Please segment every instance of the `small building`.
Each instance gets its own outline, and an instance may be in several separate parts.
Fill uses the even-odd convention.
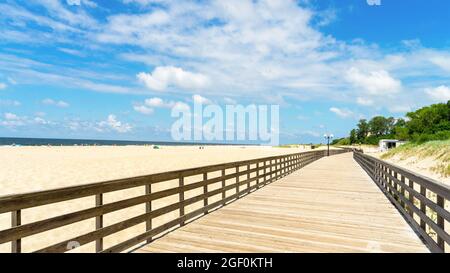
[[[379,147],[380,151],[386,151],[390,149],[398,147],[406,143],[407,142],[403,141],[392,139],[383,139],[379,141]]]

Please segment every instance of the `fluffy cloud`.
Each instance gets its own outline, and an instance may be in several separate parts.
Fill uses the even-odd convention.
[[[352,67],[347,71],[346,75],[346,79],[352,84],[356,87],[361,88],[366,91],[370,95],[383,95],[396,93],[400,91],[402,85],[400,81],[395,79],[385,70],[373,71],[366,73],[361,72],[358,68]]]
[[[373,100],[368,98],[358,97],[356,103],[357,101],[357,104],[365,106],[370,106],[374,104],[374,101]]]
[[[97,7],[97,4],[94,2],[90,0],[66,0],[66,3],[71,6],[79,6],[84,5],[92,8]]]
[[[81,0],[66,0],[66,3],[69,5],[77,5],[77,6],[81,5]]]
[[[46,120],[43,118],[38,116],[34,117],[23,116],[19,116],[13,113],[4,113],[3,117],[3,121],[1,118],[0,121],[0,125],[11,129],[15,129],[16,127],[31,126],[36,125],[40,126],[47,125],[56,125],[57,123],[50,121]]]
[[[4,116],[5,119],[8,120],[18,120],[19,118],[16,114],[10,113],[5,113]]]
[[[321,32],[317,26],[330,22],[336,14],[332,12],[321,14],[305,1],[230,0],[224,1],[125,0],[121,3],[137,4],[146,7],[128,6],[125,12],[114,9],[98,13],[84,7],[88,1],[79,0],[47,1],[25,1],[23,5],[14,5],[9,2],[0,4],[0,12],[5,18],[5,23],[0,33],[0,39],[22,43],[26,41],[43,44],[60,43],[61,48],[82,48],[85,54],[102,52],[103,48],[107,47],[112,57],[117,56],[122,62],[142,62],[155,70],[138,74],[138,80],[154,92],[180,88],[192,94],[202,94],[207,89],[209,94],[223,94],[238,99],[242,97],[267,101],[275,89],[281,100],[285,97],[304,100],[327,99],[333,101],[355,102],[361,105],[379,108],[393,109],[399,100],[408,99],[408,105],[420,104],[426,96],[424,89],[430,86],[438,86],[450,80],[448,73],[450,56],[448,49],[426,49],[417,41],[404,42],[408,48],[390,49],[386,51],[376,44],[368,44],[361,40],[341,41]],[[13,75],[22,81],[33,83],[45,82],[94,91],[116,93],[147,93],[138,86],[135,75],[114,75],[118,70],[96,67],[79,69],[67,68],[64,64],[42,63],[35,60],[13,59],[3,54],[0,58],[0,71],[6,75]],[[45,11],[37,13],[37,4]],[[132,54],[126,49],[129,45],[133,47]],[[149,109],[155,107],[141,103]],[[118,63],[126,67],[129,63]]]
[[[171,108],[174,104],[174,102],[172,101],[165,101],[162,99],[157,97],[153,97],[153,98],[146,99],[144,103],[148,106],[150,107],[161,108]]]
[[[190,110],[190,106],[187,104],[183,102],[176,102],[173,107],[172,109],[175,111],[188,111]]]
[[[6,89],[7,87],[8,86],[4,83],[0,83],[0,90]]]
[[[172,107],[177,103],[173,101],[166,101],[158,97],[152,97],[154,98],[150,98],[146,99],[143,103],[138,103],[133,106],[133,109],[138,112],[144,114],[148,115],[153,113],[154,112],[154,108],[170,108]]]
[[[0,106],[19,106],[22,104],[18,101],[14,100],[0,100]]]
[[[160,3],[169,2],[166,0],[123,0],[123,3],[128,4],[132,3],[133,4],[138,4],[143,6],[155,3]]]
[[[130,124],[119,121],[115,115],[111,114],[110,114],[107,119],[107,120],[99,122],[98,125],[101,128],[105,128],[110,129],[117,132],[122,133],[126,133],[132,130],[132,126]]]
[[[25,118],[17,116],[16,114],[10,113],[4,113],[3,118],[4,119],[0,119],[0,125],[9,128],[13,128],[26,125],[25,124]]]
[[[446,101],[450,100],[450,88],[446,86],[438,86],[440,87],[433,88],[429,88],[425,89],[425,93],[433,100],[437,102],[448,102]]]
[[[193,90],[202,89],[208,86],[209,81],[207,77],[201,74],[189,72],[177,67],[169,66],[163,67],[158,67],[154,69],[152,73],[146,73],[142,72],[137,75],[138,80],[145,84],[149,89],[157,91],[164,91],[171,86],[183,89]]]
[[[337,115],[342,118],[347,118],[353,116],[353,112],[347,109],[342,109],[335,107],[331,107],[329,110]]]
[[[46,105],[50,105],[59,107],[64,108],[66,108],[70,106],[67,102],[63,101],[59,100],[61,101],[56,101],[52,99],[47,98],[47,99],[42,100],[42,103]]]
[[[133,106],[133,109],[137,112],[141,113],[142,114],[148,115],[153,114],[154,110],[153,109],[148,107],[144,105],[137,105]]]
[[[203,104],[211,104],[211,101],[208,99],[200,95],[196,94],[192,96],[194,103]]]

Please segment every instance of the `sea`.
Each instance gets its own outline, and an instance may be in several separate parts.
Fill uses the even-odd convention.
[[[200,146],[207,145],[253,145],[251,144],[245,144],[223,143],[210,143],[188,142],[175,142],[153,141],[140,141],[118,140],[105,140],[83,139],[67,139],[45,138],[27,138],[5,137],[0,137],[0,146],[67,146],[118,146],[141,145],[149,145],[172,146],[179,146],[196,145]]]

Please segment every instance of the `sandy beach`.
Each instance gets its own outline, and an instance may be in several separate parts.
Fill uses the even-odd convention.
[[[309,147],[291,148],[284,148],[249,146],[207,146],[203,149],[193,146],[164,146],[159,149],[154,149],[150,146],[95,146],[83,147],[79,146],[49,147],[44,146],[34,147],[18,147],[2,146],[0,150],[0,196],[58,188],[70,186],[162,172],[200,166],[278,155],[294,153],[309,150]],[[95,220],[91,219],[50,231],[24,238],[22,242],[23,251],[28,252],[95,230]],[[23,224],[94,206],[94,198],[82,198],[72,201],[23,210],[22,215]],[[122,221],[124,214],[128,217],[136,216],[144,212],[144,205],[140,205],[105,215],[105,226]],[[145,231],[145,226],[141,224],[105,238],[105,247],[118,243]],[[104,195],[105,203],[121,200],[143,194],[143,189],[137,188]],[[10,228],[10,213],[0,215],[0,229]],[[91,243],[76,250],[76,252],[93,252],[95,244]],[[152,205],[156,208],[178,200],[163,200]],[[10,243],[0,245],[0,252],[10,252]],[[157,219],[155,224],[165,221],[170,217],[177,217],[177,212],[162,219]],[[158,186],[166,188],[172,187],[171,183]]]

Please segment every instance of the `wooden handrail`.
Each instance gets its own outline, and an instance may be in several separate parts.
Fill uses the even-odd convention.
[[[124,251],[144,241],[151,242],[153,237],[165,232],[174,227],[183,225],[194,218],[222,206],[287,175],[326,155],[326,151],[322,150],[285,155],[268,157],[166,172],[136,177],[49,190],[30,193],[11,195],[0,197],[0,213],[11,213],[11,228],[0,231],[0,244],[11,242],[11,252],[21,252],[22,238],[48,231],[89,219],[95,218],[95,230],[56,244],[47,246],[35,252],[67,252],[72,244],[79,246],[96,241],[96,252],[119,252]],[[21,210],[67,201],[90,196],[96,199],[93,207],[33,222],[22,224]],[[104,250],[102,238],[142,223],[146,223],[146,232]],[[123,217],[122,221],[108,226],[104,226],[103,215],[141,204],[146,205],[145,213],[132,217]],[[143,195],[109,203],[104,203],[103,194],[138,187],[143,187]],[[156,227],[152,226],[152,219],[177,210],[179,211],[179,217],[175,219]],[[179,196],[179,202],[152,210],[151,202],[171,196]],[[171,180],[180,180],[175,187],[155,192],[151,191],[151,185]],[[185,206],[204,201],[201,208],[191,212],[185,212]],[[203,175],[203,180],[185,185],[184,179],[196,175]],[[196,196],[185,199],[185,192],[195,189],[203,189],[202,193]],[[213,190],[208,190],[208,186],[220,182],[220,188]],[[210,204],[208,199],[214,196],[221,196],[220,200]],[[208,174],[214,172],[222,172],[219,177],[209,178]],[[350,151],[349,150],[331,150],[332,155]],[[223,181],[234,179],[235,183],[228,185]],[[236,190],[230,197],[226,193],[232,189]],[[234,173],[226,174],[226,170],[234,170]]]
[[[395,165],[365,154],[361,152],[354,152],[354,158],[368,174],[379,187],[402,214],[412,227],[423,239],[432,252],[446,252],[445,244],[450,245],[450,236],[445,230],[445,221],[450,222],[450,212],[445,209],[445,203],[450,201],[450,186]],[[429,217],[430,213],[436,216],[436,221]],[[436,236],[430,235],[427,228],[436,234]],[[415,216],[419,217],[419,222],[417,222]],[[419,192],[414,188],[419,186]],[[427,195],[427,191],[433,193]],[[430,198],[429,195],[435,195]]]

